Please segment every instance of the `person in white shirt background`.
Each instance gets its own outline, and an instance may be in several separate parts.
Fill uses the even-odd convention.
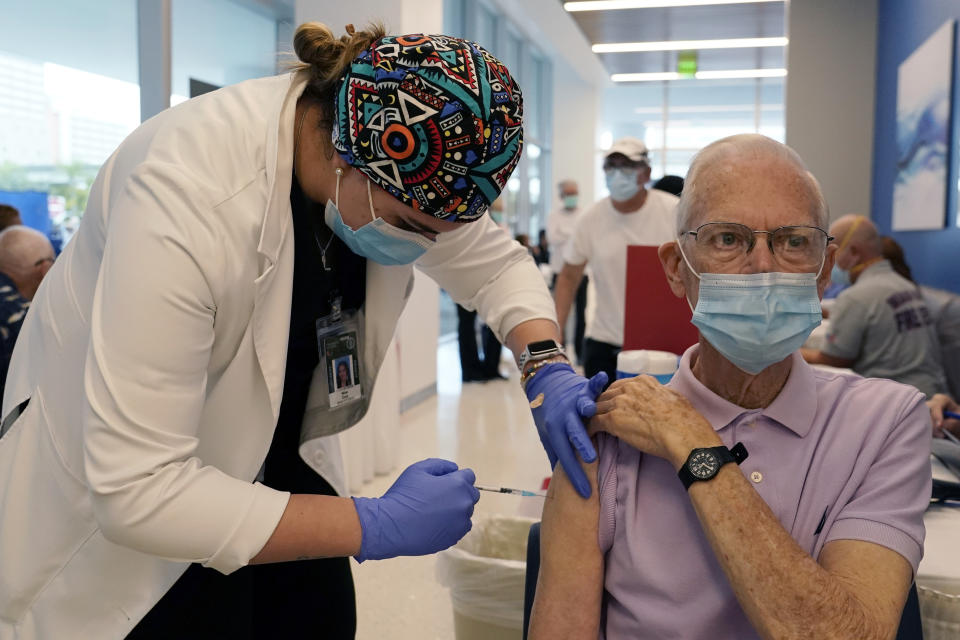
[[[577,287],[589,263],[596,299],[596,310],[588,319],[582,357],[585,375],[589,377],[605,371],[610,381],[615,380],[616,360],[623,343],[627,247],[631,245],[657,246],[674,238],[677,197],[664,191],[647,189],[651,171],[646,144],[637,138],[627,137],[615,141],[604,157],[603,166],[609,197],[600,200],[582,214],[565,249],[563,266],[553,291],[559,324],[564,326]]]
[[[548,216],[546,231],[548,245],[550,250],[549,265],[552,272],[551,288],[555,288],[557,280],[563,268],[565,249],[576,226],[578,220],[583,211],[580,205],[578,183],[571,179],[566,179],[557,184],[561,206],[553,210]],[[589,274],[585,272],[575,292],[574,304],[575,312],[573,335],[568,335],[565,326],[561,325],[561,329],[564,333],[564,343],[574,347],[578,362],[582,364],[582,352],[586,318],[587,292],[589,284]]]

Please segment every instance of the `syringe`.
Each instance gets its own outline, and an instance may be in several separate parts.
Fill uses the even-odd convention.
[[[474,485],[478,490],[492,492],[530,497],[546,497],[546,492],[536,492],[504,487],[495,487],[482,485]]]

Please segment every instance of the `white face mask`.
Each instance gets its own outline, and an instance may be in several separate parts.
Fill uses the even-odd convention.
[[[622,202],[629,200],[637,194],[640,188],[638,183],[639,169],[625,168],[609,169],[605,170],[605,176],[606,184],[610,192],[611,199],[615,201]]]

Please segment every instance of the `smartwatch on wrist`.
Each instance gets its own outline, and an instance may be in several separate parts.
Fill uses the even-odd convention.
[[[732,449],[722,446],[703,448],[696,448],[692,450],[683,466],[678,470],[678,476],[687,490],[695,482],[709,480],[716,476],[722,466],[728,463],[733,462],[740,464],[748,457],[748,453],[743,443],[737,443]]]
[[[547,359],[558,356],[566,357],[562,345],[551,339],[532,342],[527,345],[520,356],[518,364],[521,372],[528,363]]]

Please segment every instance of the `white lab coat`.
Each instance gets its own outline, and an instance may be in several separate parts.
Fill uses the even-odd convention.
[[[248,563],[274,531],[290,495],[254,482],[273,437],[283,390],[293,275],[293,235],[289,202],[295,105],[306,80],[301,73],[244,82],[171,108],[138,128],[106,163],[95,182],[81,227],[38,291],[14,352],[3,404],[3,415],[29,397],[29,406],[0,441],[0,638],[123,638],[193,561],[228,573]],[[486,217],[442,236],[417,264],[464,306],[476,308],[501,338],[519,323],[536,317],[554,318],[552,301],[526,252]],[[412,266],[387,267],[368,263],[362,361],[365,388],[370,390],[412,285]],[[333,434],[357,422],[367,406],[329,412],[317,375],[304,420],[300,455],[342,493],[343,480]]]

